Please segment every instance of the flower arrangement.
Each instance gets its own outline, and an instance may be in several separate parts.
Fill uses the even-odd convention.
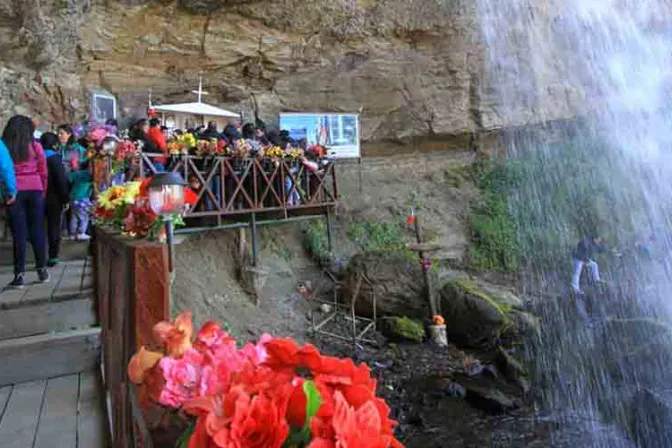
[[[127,182],[122,185],[110,187],[98,195],[94,210],[94,217],[96,224],[115,228],[132,237],[156,239],[160,237],[162,230],[163,218],[156,215],[150,207],[148,198],[149,194],[148,187],[151,178],[147,178],[141,182]],[[196,204],[197,196],[190,188],[185,188],[185,203],[190,206]],[[179,215],[172,218],[177,226],[183,224]]]
[[[192,133],[186,133],[172,139],[167,144],[170,155],[184,155],[188,154],[188,151],[196,146],[197,141],[195,137]]]
[[[285,156],[290,159],[295,160],[299,159],[302,157],[304,157],[305,153],[303,149],[299,148],[290,147],[285,153]]]
[[[221,155],[225,153],[225,148],[224,144],[217,140],[213,138],[208,140],[202,139],[196,141],[196,154],[200,156],[212,156]]]
[[[256,448],[304,447],[313,448],[403,448],[394,436],[393,430],[396,423],[389,418],[390,409],[382,399],[375,397],[376,382],[365,364],[356,365],[352,360],[324,356],[312,345],[301,346],[291,339],[284,339],[263,335],[256,345],[248,344],[238,350],[235,340],[215,322],[206,322],[194,336],[190,312],[183,312],[172,322],[161,322],[154,327],[155,339],[165,348],[160,353],[141,347],[128,364],[128,376],[137,387],[142,405],[160,404],[168,414],[182,419],[184,429],[180,446],[195,448],[229,447]]]
[[[250,157],[254,149],[251,143],[244,139],[239,139],[234,142],[234,145],[230,153],[233,157],[246,158]]]
[[[269,146],[265,148],[263,148],[262,153],[263,157],[274,158],[280,158],[284,157],[285,153],[283,149],[278,146]]]
[[[321,145],[317,144],[311,146],[306,150],[307,155],[311,156],[315,158],[322,158],[326,157],[327,153],[327,148]]]

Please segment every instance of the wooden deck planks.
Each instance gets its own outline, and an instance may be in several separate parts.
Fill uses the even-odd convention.
[[[48,379],[33,448],[72,448],[77,447],[77,416],[79,392],[79,374]],[[97,445],[87,445],[92,447]]]
[[[62,264],[50,269],[51,278],[49,282],[40,284],[34,281],[37,280],[29,275],[26,279],[28,285],[26,289],[26,294],[22,297],[21,302],[27,302],[42,299],[50,298],[61,281],[65,271],[66,266]]]
[[[103,391],[95,370],[81,373],[13,385],[0,388],[0,447],[5,448],[103,448],[108,447],[108,440],[105,413],[103,405]]]
[[[102,388],[97,375],[93,372],[86,372],[79,374],[80,386],[77,423],[78,448],[95,447],[99,447],[103,448],[107,446],[106,427],[106,420]]]
[[[16,385],[14,386],[1,421],[0,422],[0,438],[3,448],[29,448],[33,446],[46,384],[46,380],[41,380]]]
[[[30,273],[27,277],[27,287],[22,290],[9,289],[5,286],[12,280],[11,267],[0,267],[0,308],[10,308],[33,305],[46,302],[72,299],[77,297],[91,295],[93,291],[91,262],[87,263],[85,277],[82,285],[82,276],[85,266],[85,260],[74,260],[62,263],[58,266],[51,269],[51,282],[44,284],[37,283]]]
[[[56,332],[66,331],[72,329],[89,327],[96,324],[96,318],[91,298],[80,298],[56,302],[48,302],[31,306],[0,310],[0,340]]]
[[[0,363],[0,386],[11,384],[21,381],[27,381],[92,370],[99,363],[100,347],[100,327],[81,330],[75,330],[64,333],[39,335],[0,341],[0,359],[12,361]]]
[[[84,260],[75,260],[77,261],[68,262],[65,267],[65,271],[60,282],[54,291],[52,297],[53,300],[61,300],[83,294],[88,294],[92,293],[92,278],[90,274],[84,276],[84,281],[82,286],[82,274],[84,267]],[[87,273],[90,272],[90,266],[87,266]]]

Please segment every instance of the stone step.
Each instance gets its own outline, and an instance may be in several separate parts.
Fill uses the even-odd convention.
[[[101,331],[99,327],[80,330],[74,330],[58,333],[30,336],[4,340],[0,342],[0,386],[35,380],[39,380],[93,370],[100,362]]]
[[[63,300],[40,302],[23,302],[18,306],[7,309],[0,309],[0,340],[16,338],[93,327],[96,323],[96,316],[93,299],[90,295]]]

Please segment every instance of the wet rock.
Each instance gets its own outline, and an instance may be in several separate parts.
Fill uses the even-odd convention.
[[[382,320],[382,324],[383,334],[390,339],[397,341],[422,342],[425,336],[425,330],[423,324],[406,317],[389,317]]]
[[[447,396],[454,397],[463,398],[467,396],[467,391],[465,387],[455,381],[451,381],[444,390],[444,392]]]
[[[424,292],[422,271],[418,263],[412,260],[402,253],[361,253],[352,257],[347,267],[343,279],[344,287],[344,298],[350,300],[355,290],[360,274],[364,274],[371,282],[377,298],[377,315],[406,316],[414,318],[420,318],[429,315],[429,306]],[[357,313],[368,317],[373,314],[373,306],[370,294],[362,294],[357,301]]]
[[[485,412],[492,414],[499,414],[516,409],[521,405],[518,401],[495,387],[485,384],[480,384],[476,382],[467,382],[464,386],[466,390],[466,400],[473,406]]]
[[[504,375],[509,380],[514,382],[525,376],[525,369],[521,363],[507,352],[503,347],[498,347],[495,361],[498,368]]]
[[[638,446],[647,447],[656,447],[669,446],[670,440],[672,440],[672,401],[669,397],[665,397],[649,389],[645,389],[638,392],[634,395],[628,407],[628,420],[626,423],[630,437],[637,442]]]
[[[454,279],[447,282],[439,291],[439,298],[443,315],[446,320],[447,332],[450,339],[463,346],[474,347],[491,344],[500,337],[518,334],[521,330],[522,322],[527,322],[528,317],[521,312],[514,310],[509,300],[501,300],[500,296],[491,294],[472,281],[464,279]]]

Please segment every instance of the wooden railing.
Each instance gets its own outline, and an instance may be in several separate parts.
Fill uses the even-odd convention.
[[[94,276],[98,315],[102,331],[102,369],[114,448],[125,448],[138,445],[135,434],[141,432],[138,426],[142,421],[137,414],[137,406],[133,406],[133,388],[128,382],[126,366],[131,357],[140,346],[152,344],[152,329],[156,323],[170,318],[168,256],[166,245],[139,240],[128,239],[104,229],[97,228],[94,239]]]
[[[253,213],[262,214],[279,214],[286,217],[295,212],[311,210],[323,215],[326,208],[335,206],[338,196],[338,188],[334,163],[330,161],[320,162],[318,172],[311,172],[298,160],[259,158],[243,158],[219,156],[207,157],[190,155],[170,156],[164,167],[165,171],[179,172],[198,194],[198,202],[186,213],[185,218],[200,217],[219,217],[234,220],[236,215]],[[145,178],[157,173],[157,161],[162,161],[165,155],[153,153],[142,153],[138,163],[127,174],[127,178]]]

